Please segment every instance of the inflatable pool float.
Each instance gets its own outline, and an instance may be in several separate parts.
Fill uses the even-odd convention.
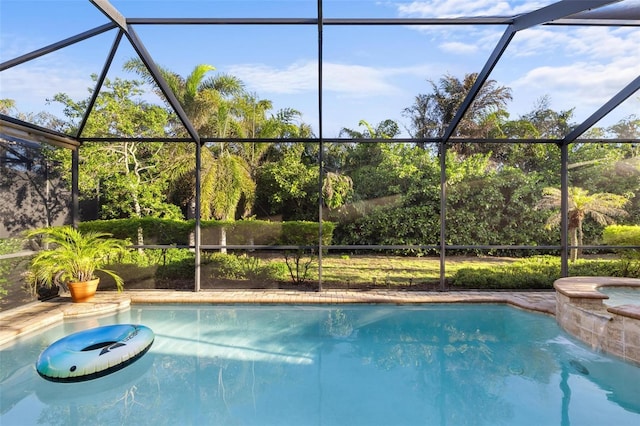
[[[75,382],[84,381],[101,377],[119,370],[134,362],[145,354],[151,346],[155,336],[152,330],[143,325],[127,324],[119,324],[99,327],[74,333],[58,340],[45,349],[40,355],[36,363],[36,369],[40,376],[48,380],[56,382]]]

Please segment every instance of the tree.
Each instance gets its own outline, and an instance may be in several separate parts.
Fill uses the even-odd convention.
[[[431,85],[431,93],[417,95],[412,106],[405,109],[403,114],[411,120],[409,131],[414,138],[437,138],[442,136],[449,125],[478,77],[478,73],[471,73],[465,75],[462,81],[448,73],[437,82],[428,80]],[[464,116],[456,128],[453,137],[481,137],[488,132],[486,125],[491,123],[486,117],[505,108],[508,101],[512,99],[511,89],[504,86],[499,86],[495,80],[487,80],[478,93]],[[464,151],[464,146],[453,144],[454,151]]]
[[[276,139],[299,138],[309,138],[312,134],[311,127],[301,121],[302,114],[297,110],[290,108],[281,109],[267,117],[268,112],[272,107],[272,102],[267,100],[261,100],[255,95],[246,94],[236,100],[236,112],[240,121],[242,132],[242,137],[249,138],[269,138]],[[277,144],[257,141],[250,143],[236,143],[230,142],[232,150],[246,161],[253,179],[256,178],[257,169],[268,156],[272,148],[277,149]]]
[[[600,193],[590,194],[587,190],[577,187],[569,187],[568,207],[568,228],[570,239],[570,245],[572,246],[570,260],[575,261],[578,256],[578,246],[583,246],[583,233],[582,228],[585,217],[590,216],[599,224],[606,225],[615,223],[612,217],[619,216],[624,216],[628,214],[623,208],[629,201],[629,197],[610,193]],[[548,209],[559,209],[561,204],[561,192],[559,188],[548,187],[543,189],[543,197],[538,204],[537,208]],[[547,221],[547,228],[559,225],[562,217],[559,211],[549,217]]]
[[[159,66],[160,72],[181,104],[185,112],[199,134],[204,137],[232,138],[239,136],[241,127],[234,115],[233,96],[243,95],[243,83],[235,77],[224,75],[205,78],[208,72],[215,70],[212,65],[198,64],[186,78]],[[201,214],[203,219],[215,218],[221,220],[234,219],[240,200],[244,200],[248,203],[252,203],[255,186],[252,180],[245,160],[229,151],[227,142],[222,142],[217,145],[209,144],[202,152],[202,209]],[[195,155],[193,146],[191,146],[175,157],[171,168],[174,175],[173,196],[182,198],[182,204],[191,206],[187,212],[193,212],[195,196],[194,161]],[[125,63],[125,69],[135,71],[149,81],[153,80],[142,62],[136,58]],[[225,244],[224,228],[220,243]],[[242,210],[249,211],[249,207]]]
[[[223,134],[229,134],[230,117],[227,113],[229,106],[227,100],[244,92],[244,83],[235,77],[223,74],[207,77],[208,73],[215,70],[213,66],[206,64],[197,64],[188,76],[184,77],[163,67],[158,67],[162,76],[181,105],[189,119],[201,137],[224,137]],[[143,78],[147,83],[151,84],[155,93],[164,99],[164,95],[155,84],[155,81],[144,64],[140,59],[132,59],[123,64],[125,70],[134,72]],[[180,135],[186,135],[186,129],[175,130]]]
[[[110,143],[84,143],[81,149],[80,179],[79,184],[84,199],[98,199],[100,203],[100,215],[104,218],[137,217],[147,216],[177,218],[180,214],[176,207],[166,201],[167,178],[165,165],[169,146],[160,142],[149,142],[123,141]],[[140,137],[164,137],[169,114],[163,107],[149,104],[142,99],[142,82],[117,78],[113,81],[106,79],[83,130],[83,136],[105,137],[114,136],[135,138]],[[57,93],[52,100],[64,105],[64,114],[68,118],[67,131],[75,131],[89,104],[89,99],[75,101],[65,94]],[[63,161],[62,172],[68,174],[71,169],[68,155]],[[137,244],[144,244],[143,236],[140,228]]]
[[[365,128],[363,132],[347,128],[343,128],[340,130],[339,137],[346,136],[353,139],[391,139],[401,133],[398,125],[394,120],[388,119],[380,122],[375,128],[365,120],[360,120],[358,125]]]
[[[521,116],[520,120],[530,123],[531,127],[535,130],[532,136],[535,138],[561,139],[568,135],[575,126],[571,121],[574,109],[571,109],[557,112],[550,108],[551,99],[546,95],[538,100],[532,111]]]
[[[282,215],[283,220],[317,220],[317,206],[319,169],[306,154],[304,143],[293,143],[280,146],[278,152],[278,156],[260,166],[257,173],[257,190],[256,211],[259,216],[265,216]]]
[[[15,109],[16,105],[16,104],[15,100],[6,98],[8,99],[0,99],[0,114],[4,114],[6,115],[10,113],[11,111]]]

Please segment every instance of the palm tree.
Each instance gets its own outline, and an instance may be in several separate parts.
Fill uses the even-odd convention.
[[[628,214],[623,208],[629,201],[629,197],[610,193],[600,193],[590,194],[587,190],[577,187],[570,187],[568,191],[568,229],[570,237],[571,252],[570,260],[575,261],[578,256],[578,246],[583,245],[583,235],[582,226],[584,218],[588,215],[601,225],[614,224],[614,216],[624,216]],[[560,189],[552,187],[543,188],[543,197],[538,204],[537,208],[552,209],[560,209],[562,196]],[[546,226],[549,229],[560,224],[562,216],[559,210],[548,218]]]
[[[220,110],[226,110],[230,99],[244,93],[244,83],[236,77],[224,74],[219,74],[205,78],[209,72],[214,71],[215,67],[205,64],[200,64],[195,66],[191,73],[186,78],[163,67],[158,67],[162,76],[180,103],[189,119],[201,137],[223,137],[218,130],[225,127],[226,114],[222,114],[223,118],[221,123],[218,116]],[[131,59],[124,64],[124,70],[132,71],[144,78],[146,82],[156,87],[155,92],[164,99],[163,93],[155,86],[155,81],[144,64],[140,59]],[[187,132],[184,129],[178,132]]]
[[[411,120],[411,128],[412,136],[418,138],[430,138],[442,136],[454,117],[478,77],[478,73],[469,73],[461,80],[448,74],[439,79],[439,83],[429,80],[432,89],[431,93],[417,95],[412,106],[405,109],[403,114]],[[470,107],[458,125],[456,131],[453,136],[462,137],[482,137],[486,132],[487,116],[500,110],[506,109],[506,103],[512,99],[511,89],[504,86],[499,86],[495,80],[487,80],[476,96]],[[464,150],[465,144],[453,144],[452,149],[457,150]]]
[[[234,114],[236,98],[241,98],[244,93],[244,84],[235,77],[227,75],[219,75],[207,78],[207,73],[216,70],[212,65],[198,64],[186,78],[159,66],[161,74],[181,104],[187,116],[199,134],[204,137],[232,138],[241,135],[241,126]],[[229,152],[228,143],[224,142],[215,147],[209,145],[202,150],[202,219],[215,218],[221,220],[233,219],[241,199],[252,203],[255,187],[244,158]],[[171,167],[173,172],[174,179],[172,191],[174,198],[181,198],[182,205],[189,205],[187,216],[193,216],[195,206],[194,149],[192,145],[176,147]],[[124,68],[139,74],[149,82],[154,82],[145,65],[138,59],[133,59],[124,64]],[[222,241],[226,239],[223,231]],[[250,207],[243,210],[249,211]]]
[[[227,75],[218,75],[206,78],[208,73],[215,70],[213,66],[199,63],[186,78],[163,67],[158,67],[163,77],[183,108],[187,116],[200,136],[209,137],[237,137],[239,125],[233,115],[233,98],[244,94],[244,84],[235,77]],[[250,205],[254,200],[255,185],[242,158],[230,153],[225,147],[226,143],[221,143],[217,150],[209,146],[201,150],[202,180],[202,200],[201,217],[206,220],[213,217],[220,220],[234,219],[241,199]],[[181,204],[187,206],[187,218],[195,216],[195,147],[190,144],[175,147],[171,170],[173,181],[170,192],[172,197]],[[137,58],[125,62],[124,69],[138,73],[149,83],[155,83],[143,62]],[[220,242],[222,246],[226,244],[226,230],[222,226]],[[243,212],[249,212],[251,207],[244,207]],[[162,96],[160,90],[156,89],[157,94]]]

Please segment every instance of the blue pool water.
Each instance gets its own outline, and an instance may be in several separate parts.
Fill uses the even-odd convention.
[[[610,298],[604,300],[604,303],[609,306],[616,306],[628,304],[640,305],[640,287],[626,287],[605,286],[598,288],[599,292],[605,294]]]
[[[310,306],[265,306],[255,305],[193,306],[175,305],[133,306],[129,311],[108,317],[68,322],[0,349],[0,425],[41,425],[350,425],[562,425],[640,425],[640,368],[585,348],[562,331],[553,318],[500,305],[453,305],[405,306],[370,305]],[[33,367],[38,355],[52,342],[74,331],[113,323],[142,323],[155,330],[156,340],[148,353],[137,362],[109,376],[82,383],[51,383],[39,377]]]

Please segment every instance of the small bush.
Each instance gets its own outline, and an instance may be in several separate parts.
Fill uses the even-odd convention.
[[[277,281],[281,281],[285,279],[288,269],[285,263],[283,262],[272,261],[267,263],[261,267],[256,278]]]
[[[267,280],[282,280],[286,275],[287,270],[286,265],[282,262],[268,262],[254,256],[229,254],[214,253],[207,257],[207,262],[213,271],[213,276],[217,278],[232,279]]]
[[[237,255],[231,254],[214,253],[207,256],[207,262],[213,272],[213,276],[219,278],[223,278],[236,279],[243,278],[244,275],[242,262],[240,260]]]

